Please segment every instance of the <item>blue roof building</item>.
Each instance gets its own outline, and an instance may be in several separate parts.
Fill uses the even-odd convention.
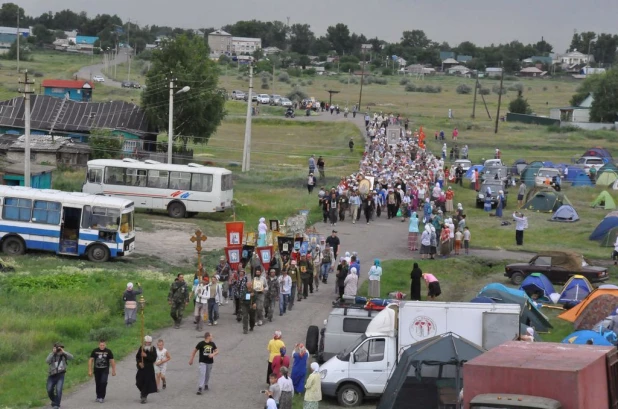
[[[99,38],[100,37],[92,36],[78,36],[80,35],[76,36],[76,44],[79,45],[94,45],[95,43]]]

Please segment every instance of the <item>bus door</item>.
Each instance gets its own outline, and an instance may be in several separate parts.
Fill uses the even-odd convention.
[[[78,254],[78,247],[80,223],[81,223],[82,208],[67,207],[63,207],[62,220],[60,234],[60,253],[74,255]]]

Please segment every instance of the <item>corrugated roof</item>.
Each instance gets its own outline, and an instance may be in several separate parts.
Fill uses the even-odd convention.
[[[16,41],[17,35],[15,34],[4,33],[0,33],[0,43],[9,43],[11,44]]]
[[[2,166],[1,170],[7,174],[24,175],[24,163],[7,163],[6,165]],[[41,165],[31,163],[30,167],[31,175],[34,175],[42,173],[46,173],[51,172],[57,168],[55,166]]]
[[[444,64],[457,64],[458,62],[458,61],[452,58],[448,58],[444,60],[441,62]]]
[[[94,84],[88,81],[78,80],[62,80],[46,79],[42,81],[42,87],[47,88],[61,88],[76,89],[89,88],[94,89]],[[84,85],[88,84],[88,86]]]
[[[60,150],[64,147],[71,148],[71,151],[78,152],[89,152],[90,148],[87,144],[73,141],[70,137],[63,137],[47,135],[30,135],[30,146],[33,151],[48,151],[55,152]],[[10,151],[22,151],[26,148],[25,136],[23,135],[18,137],[8,149]]]
[[[99,128],[125,131],[139,136],[156,135],[156,130],[148,123],[145,111],[135,104],[123,101],[97,102],[79,102],[65,99],[61,113],[54,127],[55,132],[68,132],[86,133],[93,129]],[[64,99],[43,95],[31,95],[31,126],[33,130],[41,130],[46,131],[50,130]],[[17,97],[10,100],[0,101],[0,127],[24,128],[24,112],[23,97]]]

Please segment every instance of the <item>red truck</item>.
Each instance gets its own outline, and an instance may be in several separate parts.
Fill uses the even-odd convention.
[[[618,409],[618,349],[614,347],[549,343],[534,343],[518,341],[510,341],[496,347],[464,364],[463,371],[464,390],[463,399],[463,409],[491,409]]]

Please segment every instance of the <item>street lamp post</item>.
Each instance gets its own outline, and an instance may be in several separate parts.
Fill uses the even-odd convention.
[[[168,120],[169,124],[168,133],[168,164],[172,164],[173,148],[173,111],[174,95],[188,92],[191,88],[188,86],[186,86],[174,93],[174,78],[170,78],[169,95],[169,116]]]

